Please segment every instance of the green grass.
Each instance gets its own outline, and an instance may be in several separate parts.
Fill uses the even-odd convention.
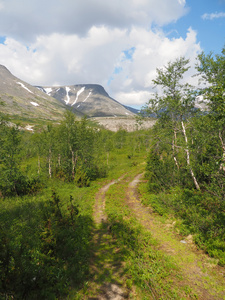
[[[107,195],[106,209],[108,216],[108,221],[111,226],[112,233],[116,240],[118,246],[124,254],[127,287],[131,289],[131,288],[135,287],[139,299],[186,299],[184,295],[195,298],[193,292],[186,286],[179,286],[179,282],[182,276],[173,259],[167,256],[157,249],[158,242],[152,237],[150,233],[143,228],[138,222],[124,202],[126,185],[126,177],[123,182],[118,183],[111,187]]]
[[[48,187],[35,195],[29,196],[1,199],[0,203],[1,233],[0,259],[3,263],[1,266],[1,278],[0,299],[5,299],[5,297],[15,297],[21,299],[25,297],[36,299],[44,298],[47,299],[54,299],[61,295],[68,293],[71,287],[76,290],[85,279],[89,271],[89,245],[92,236],[91,234],[93,226],[92,213],[92,208],[95,194],[99,186],[93,184],[91,188],[83,188],[79,189],[72,184],[68,184],[53,180],[48,182]],[[54,202],[53,189],[59,200],[58,208]]]
[[[98,159],[98,164],[106,167],[108,177],[91,182],[90,187],[78,188],[73,182],[69,183],[55,178],[49,180],[47,170],[44,166],[48,164],[45,156],[41,157],[41,172],[40,177],[42,184],[39,191],[35,191],[32,195],[0,198],[0,216],[1,220],[0,229],[0,279],[0,299],[10,298],[26,299],[53,299],[60,298],[69,294],[74,295],[72,299],[83,297],[88,286],[87,282],[90,277],[90,260],[92,253],[94,224],[93,219],[93,208],[95,201],[95,196],[100,187],[111,180],[119,177],[123,174],[133,172],[139,163],[143,161],[145,147],[139,147],[138,151],[131,150],[129,143],[130,139],[125,135],[125,140],[121,139],[122,147],[118,146],[117,139],[112,138],[114,145],[109,151],[108,162],[107,161],[107,153],[101,150]],[[118,265],[123,261],[124,253],[116,253],[117,241],[107,232],[103,238],[103,249],[96,245],[99,256],[95,262],[100,265],[112,263]],[[37,177],[38,161],[29,146],[31,134],[23,133],[23,150],[21,154],[20,171],[29,178]],[[117,277],[105,267],[96,279],[96,284],[107,277],[109,281],[115,281]],[[21,117],[21,124],[29,120]],[[109,134],[109,139],[114,135]],[[108,228],[102,228],[103,232]],[[127,283],[129,287],[129,277]]]
[[[157,194],[149,193],[147,185],[146,183],[139,186],[140,191],[143,196],[142,200],[143,204],[151,206],[155,212],[162,216],[172,216],[172,217],[180,220],[176,223],[176,227],[183,236],[193,235],[196,245],[207,253],[212,257],[218,259],[218,263],[223,266],[225,265],[225,233],[224,229],[225,221],[225,206],[224,202],[206,193],[199,192],[195,190],[174,188],[167,192],[162,192]]]

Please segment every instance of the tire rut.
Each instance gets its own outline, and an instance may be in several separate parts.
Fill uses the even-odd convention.
[[[127,204],[143,227],[150,231],[152,235],[159,243],[159,249],[168,255],[172,256],[181,270],[184,276],[184,280],[183,284],[188,284],[198,296],[197,299],[211,300],[216,299],[225,299],[225,286],[224,278],[225,274],[223,268],[219,267],[212,263],[213,260],[200,251],[198,251],[190,239],[180,241],[171,229],[174,224],[163,224],[156,219],[151,209],[141,204],[136,188],[141,179],[144,174],[138,174],[129,184],[127,190],[127,196],[126,200]],[[218,283],[222,286],[224,286],[223,290],[216,289]]]
[[[119,249],[116,248],[115,242],[110,234],[108,229],[109,225],[107,221],[107,217],[105,213],[105,199],[106,193],[111,186],[124,178],[125,174],[116,180],[114,180],[102,187],[96,195],[95,199],[95,203],[93,216],[96,224],[96,227],[93,232],[92,247],[91,272],[92,279],[92,283],[90,288],[92,291],[93,297],[89,297],[84,299],[93,300],[123,300],[129,298],[129,294],[127,290],[123,285],[120,279],[124,276],[123,264],[119,258]]]

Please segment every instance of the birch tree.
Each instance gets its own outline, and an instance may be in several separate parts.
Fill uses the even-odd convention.
[[[206,55],[202,52],[198,57],[198,61],[197,70],[201,76],[201,80],[207,85],[202,90],[203,99],[207,102],[210,113],[211,121],[211,126],[213,125],[215,133],[218,138],[218,142],[220,146],[221,152],[221,160],[220,169],[225,171],[225,45],[221,52],[221,54],[213,55],[213,53]]]
[[[186,125],[189,117],[194,112],[193,107],[194,107],[195,95],[191,86],[187,83],[183,83],[183,76],[190,68],[188,59],[181,57],[173,62],[169,62],[168,65],[163,68],[157,70],[157,75],[153,82],[159,90],[148,102],[148,111],[155,113],[164,125],[170,128],[173,133],[173,137],[171,139],[171,147],[173,155],[173,159],[177,169],[179,169],[178,152],[183,151],[186,155],[186,167],[189,171],[196,189],[200,189],[196,176],[195,176],[192,164],[188,138]],[[179,143],[178,140],[178,135],[179,137]]]

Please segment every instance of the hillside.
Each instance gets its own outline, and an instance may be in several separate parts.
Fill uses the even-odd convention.
[[[25,82],[12,75],[8,69],[0,64],[0,111],[6,114],[12,115],[21,119],[30,119],[57,120],[61,119],[64,112],[66,108],[66,105],[47,95],[41,91]]]
[[[89,117],[110,117],[133,116],[137,111],[134,109],[124,106],[114,99],[110,97],[103,87],[101,85],[93,84],[81,84],[83,85],[62,86],[58,86],[54,87],[50,86],[46,87],[38,87],[41,91],[65,104],[73,110],[75,109],[83,114],[87,115]]]
[[[118,123],[117,118],[123,118],[123,122],[127,123],[124,118],[133,119],[137,110],[124,106],[109,96],[102,86],[95,84],[75,85],[71,86],[49,87],[35,87],[14,76],[5,66],[0,65],[0,112],[10,115],[15,120],[20,120],[25,126],[29,126],[29,123],[38,123],[48,121],[60,121],[66,109],[71,109],[76,116],[81,117],[85,115],[90,118],[106,117],[103,126],[111,128],[118,127],[114,122]],[[108,117],[113,117],[113,123],[110,119],[110,125],[106,124]],[[135,123],[134,119],[131,123]]]

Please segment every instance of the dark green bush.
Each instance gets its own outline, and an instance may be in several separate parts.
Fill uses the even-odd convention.
[[[68,292],[68,287],[72,285],[77,286],[87,276],[88,270],[88,264],[90,233],[92,222],[90,218],[85,216],[81,216],[79,212],[79,208],[74,202],[72,196],[68,202],[67,211],[62,208],[61,200],[54,191],[51,200],[45,203],[41,203],[35,207],[24,206],[23,213],[26,207],[27,211],[25,215],[21,215],[19,207],[14,213],[14,217],[11,221],[8,211],[1,212],[2,221],[0,231],[0,299],[53,299],[60,298]],[[37,214],[37,216],[29,215],[30,211]]]
[[[27,178],[27,177],[23,175],[18,171],[18,173],[12,178],[7,179],[5,180],[1,180],[0,185],[0,191],[1,195],[5,197],[12,196],[21,196],[29,194],[32,194],[38,191],[43,187],[43,183],[42,183],[40,178],[39,177]]]

